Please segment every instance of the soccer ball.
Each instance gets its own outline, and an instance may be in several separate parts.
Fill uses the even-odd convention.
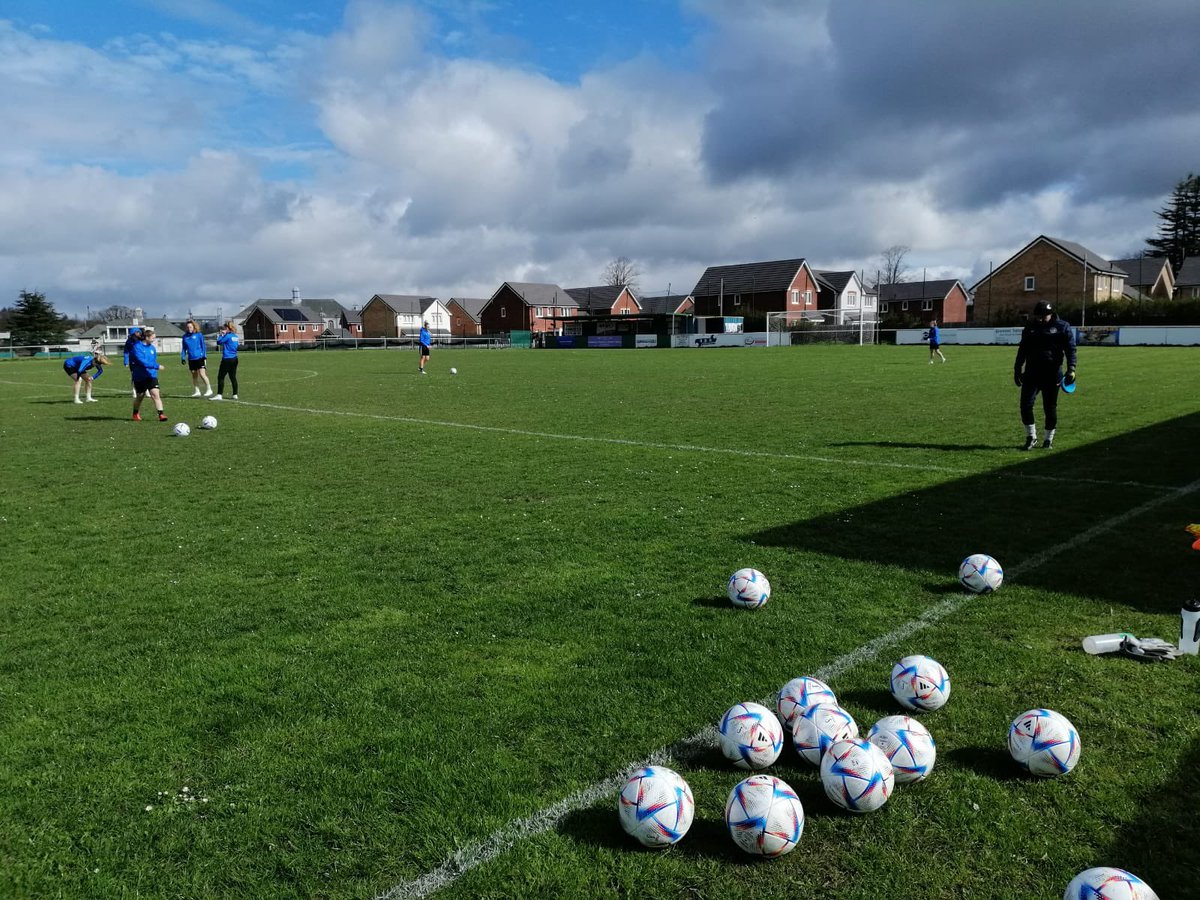
[[[796,717],[809,707],[820,703],[837,705],[836,697],[827,684],[813,676],[800,676],[789,681],[779,690],[776,701],[776,710],[785,729],[789,731],[793,730]]]
[[[840,707],[833,704],[824,703],[811,706],[795,717],[793,728],[793,740],[795,748],[802,758],[815,767],[820,766],[825,752],[837,740],[858,738],[859,728],[850,714]]]
[[[752,568],[743,568],[738,570],[730,577],[727,590],[730,601],[736,606],[748,609],[756,609],[765,605],[770,598],[771,590],[769,582],[762,573]]]
[[[827,796],[838,805],[851,812],[869,812],[884,806],[894,789],[894,775],[892,766],[883,751],[868,740],[849,739],[836,741],[831,745],[821,761],[821,780]]]
[[[202,429],[211,430],[216,428],[218,423],[216,417],[209,415],[203,418],[200,426]]]
[[[174,426],[173,431],[174,435],[180,437],[185,437],[189,435],[191,430],[189,426],[186,423],[180,422]]]
[[[694,801],[692,792],[686,781],[672,769],[661,766],[650,766],[639,769],[630,776],[623,787],[618,798],[618,810],[622,829],[643,845],[652,848],[662,848],[678,842],[690,828],[694,815]]]
[[[449,371],[450,371],[450,374],[455,375],[457,374],[457,368],[453,367],[451,367]]]
[[[868,740],[882,751],[892,765],[895,781],[902,784],[914,783],[924,780],[932,770],[936,759],[936,743],[926,727],[916,719],[902,715],[893,715],[882,718],[873,725],[868,733]]]
[[[982,594],[990,593],[996,590],[1001,586],[1003,579],[1003,570],[999,563],[993,558],[985,554],[973,554],[964,559],[959,568],[958,579],[961,585],[973,593]]]
[[[890,691],[897,701],[906,709],[918,711],[930,711],[938,709],[948,701],[951,691],[951,684],[947,671],[935,660],[922,654],[903,657],[893,668],[890,680]]]
[[[1029,773],[1044,777],[1053,777],[1069,773],[1078,763],[1081,752],[1081,742],[1078,732],[1070,721],[1059,713],[1045,709],[1031,709],[1021,714],[1011,723],[1008,733],[1009,752],[1017,763]]]
[[[757,774],[747,778],[734,787],[726,803],[725,820],[734,842],[747,853],[771,858],[783,855],[794,849],[801,838],[805,821],[803,806],[795,791],[781,779],[765,774]]]
[[[744,769],[761,769],[771,765],[779,758],[783,744],[783,731],[778,718],[768,708],[756,703],[748,702],[736,704],[726,712],[719,726],[719,741],[723,754],[737,766]]]
[[[1070,882],[1063,896],[1063,900],[1158,900],[1158,895],[1143,881],[1137,876],[1120,868],[1110,867],[1096,867],[1081,872]]]

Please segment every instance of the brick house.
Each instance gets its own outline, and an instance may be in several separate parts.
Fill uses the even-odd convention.
[[[1111,265],[1127,273],[1125,294],[1132,299],[1152,298],[1157,299],[1172,299],[1175,292],[1175,278],[1169,259],[1165,257],[1139,257],[1130,259],[1112,260]]]
[[[1127,273],[1099,255],[1076,243],[1059,238],[1040,235],[974,285],[974,320],[981,325],[1029,314],[1037,301],[1047,301],[1053,304],[1068,302],[1096,303],[1123,297]]]
[[[432,296],[375,294],[363,307],[360,313],[362,336],[369,338],[386,338],[417,335],[424,321],[433,336],[448,336],[451,332],[452,317],[445,304]]]
[[[967,320],[968,295],[961,282],[955,278],[929,281],[882,284],[877,287],[880,316],[890,319],[914,318],[924,323],[935,318],[940,324],[965,324]]]
[[[645,296],[638,299],[643,314],[657,316],[692,315],[694,308],[694,301],[691,295],[669,295]]]
[[[446,306],[451,318],[450,325],[450,334],[457,337],[473,337],[482,335],[480,315],[483,306],[488,302],[486,298],[452,298],[447,301]]]
[[[514,331],[528,331],[536,333],[558,333],[561,329],[561,320],[583,314],[576,300],[568,291],[555,284],[543,283],[504,282],[486,302],[480,312],[480,327],[484,335],[510,333]]]
[[[818,297],[817,308],[822,314],[822,319],[829,318],[836,324],[857,324],[861,319],[872,323],[876,318],[876,295],[865,292],[857,273],[853,271],[814,270],[818,286]]]
[[[1177,274],[1175,284],[1175,298],[1182,300],[1200,299],[1200,256],[1184,258]]]
[[[786,320],[799,319],[817,312],[819,288],[816,275],[804,258],[707,267],[691,293],[695,316],[740,316],[744,318],[744,331],[765,331],[768,312],[786,312]]]
[[[289,300],[262,299],[255,302],[240,313],[237,318],[241,320],[242,336],[247,340],[269,341],[279,343],[315,342],[325,331],[326,325],[320,313],[303,303],[294,303]]]
[[[329,337],[362,337],[361,317],[359,312],[348,309],[338,301],[331,299],[310,299],[303,301],[305,305],[320,316],[325,325],[324,334]]]

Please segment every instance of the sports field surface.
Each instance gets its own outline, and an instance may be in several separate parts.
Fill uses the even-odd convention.
[[[1062,399],[1056,448],[1022,453],[1010,348],[947,348],[948,363],[929,366],[924,347],[818,347],[696,351],[435,351],[425,378],[408,350],[243,353],[239,403],[192,400],[186,370],[168,357],[163,384],[170,424],[131,421],[125,369],[111,368],[95,385],[100,402],[76,407],[58,361],[0,361],[0,897],[627,897],[1057,898],[1078,870],[1104,864],[1133,870],[1165,898],[1196,897],[1197,799],[1200,795],[1200,658],[1154,664],[1082,653],[1082,636],[1121,631],[1176,640],[1181,602],[1200,593],[1200,560],[1184,527],[1200,520],[1200,349],[1081,349],[1078,393]],[[950,703],[921,717],[938,743],[938,764],[925,783],[899,786],[883,810],[857,817],[836,808],[790,744],[769,771],[797,790],[808,818],[799,848],[776,861],[754,861],[731,842],[722,819],[726,797],[742,777],[716,750],[712,727],[734,702],[768,700],[799,674],[823,676],[862,728],[900,709],[886,689],[893,662],[913,652],[936,657],[953,679]],[[665,853],[643,850],[620,830],[615,798],[626,773],[651,758],[679,771],[696,795],[696,821],[683,841]],[[1005,748],[1009,721],[1034,706],[1058,710],[1079,728],[1084,753],[1072,774],[1046,781],[1021,774]],[[1007,580],[996,595],[966,596],[954,580],[960,559],[978,551],[998,558]],[[767,574],[775,594],[760,611],[735,610],[724,597],[729,574],[745,565]],[[193,426],[189,438],[169,436],[176,420]]]

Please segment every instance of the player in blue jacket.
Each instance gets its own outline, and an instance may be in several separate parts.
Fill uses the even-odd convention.
[[[92,383],[103,374],[103,367],[109,365],[109,360],[101,351],[93,354],[83,354],[70,357],[65,360],[63,366],[65,373],[73,380],[74,403],[80,405],[83,401],[79,398],[81,385],[86,385],[86,402],[97,402],[92,395]]]
[[[947,360],[940,350],[940,331],[938,327],[936,319],[930,321],[927,336],[929,351],[929,364],[933,364],[935,355],[940,358],[942,363]]]
[[[130,368],[130,356],[132,349],[141,339],[141,328],[133,325],[130,329],[123,347],[123,364],[126,368]],[[131,388],[132,396],[136,398],[137,394],[136,388]],[[132,371],[131,373],[131,385],[132,383]]]
[[[427,323],[422,321],[422,326],[419,333],[419,373],[423,375],[426,374],[425,367],[430,355],[431,349],[431,335],[427,327]]]
[[[1031,450],[1038,443],[1034,413],[1034,400],[1041,393],[1045,422],[1045,436],[1042,446],[1047,449],[1052,447],[1057,427],[1057,406],[1060,384],[1071,385],[1076,381],[1076,347],[1072,328],[1066,321],[1056,316],[1052,305],[1045,301],[1038,301],[1028,323],[1023,330],[1014,366],[1014,383],[1021,388],[1020,413],[1027,434],[1023,450]],[[1068,370],[1063,375],[1061,368],[1065,360]]]
[[[181,364],[188,364],[194,389],[192,396],[198,397],[202,396],[200,385],[203,381],[204,389],[203,396],[211,397],[213,393],[206,367],[206,358],[207,354],[205,339],[194,319],[188,319],[185,324],[185,332],[182,339],[181,356]]]
[[[219,401],[223,399],[226,377],[230,379],[232,390],[232,400],[238,400],[238,385],[237,376],[239,339],[236,331],[236,327],[231,320],[227,320],[221,328],[217,340],[217,345],[222,355],[218,376],[218,386],[217,393],[209,400]]]
[[[140,406],[145,396],[149,395],[153,401],[160,422],[167,421],[163,406],[158,380],[160,369],[157,357],[157,350],[154,344],[155,334],[153,328],[145,327],[141,333],[141,340],[130,349],[130,368],[136,393],[133,404],[133,421],[141,421]]]

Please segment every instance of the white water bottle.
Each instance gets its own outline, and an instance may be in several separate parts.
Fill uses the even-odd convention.
[[[1102,635],[1095,635],[1083,638],[1082,644],[1084,651],[1089,654],[1096,655],[1110,653],[1120,650],[1122,644],[1125,639],[1132,636],[1128,633],[1111,633]]]
[[[1196,655],[1200,652],[1200,600],[1193,599],[1186,602],[1181,611],[1181,625],[1180,638],[1178,646],[1181,653]]]

